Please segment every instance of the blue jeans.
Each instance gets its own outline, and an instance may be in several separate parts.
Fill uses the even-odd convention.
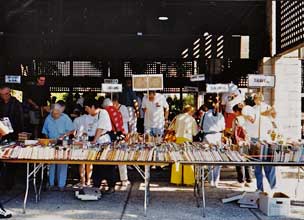
[[[220,177],[221,166],[211,166],[207,167],[209,168],[209,173],[208,178],[209,182],[214,182],[214,183],[219,181]]]
[[[152,136],[162,136],[164,132],[164,129],[156,128],[151,128],[145,127],[145,133],[146,133]]]
[[[257,189],[263,191],[264,191],[263,184],[263,177],[262,168],[264,168],[264,171],[269,184],[272,190],[276,185],[276,174],[275,167],[273,166],[264,166],[258,165],[256,166],[255,167],[255,173],[257,184]]]
[[[49,182],[50,186],[54,186],[55,176],[55,172],[57,175],[57,179],[58,187],[63,188],[66,184],[67,175],[67,171],[68,165],[66,164],[53,164],[49,166]]]

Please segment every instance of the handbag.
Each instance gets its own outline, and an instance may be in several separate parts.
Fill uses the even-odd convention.
[[[176,140],[176,133],[174,128],[175,126],[176,121],[176,117],[174,117],[174,118],[168,127],[166,132],[164,136],[164,141],[169,142],[175,142]]]

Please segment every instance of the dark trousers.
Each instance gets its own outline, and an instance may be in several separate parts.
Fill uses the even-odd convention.
[[[237,176],[238,182],[241,183],[245,182],[245,181],[249,183],[252,181],[252,170],[250,166],[236,166]]]
[[[93,168],[93,175],[92,173],[94,187],[100,187],[101,182],[102,180],[106,180],[109,187],[114,187],[115,185],[115,181],[116,171],[115,166],[111,165],[94,165]]]

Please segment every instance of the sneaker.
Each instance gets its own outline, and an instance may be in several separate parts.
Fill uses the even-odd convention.
[[[49,186],[48,189],[50,191],[58,191],[58,187],[56,186]]]
[[[236,182],[238,183],[234,183],[233,186],[239,188],[244,188],[245,184],[244,182],[240,183],[241,182]]]
[[[250,183],[246,182],[245,182],[244,186],[247,187],[251,187]]]
[[[59,187],[59,191],[62,192],[66,191],[65,190],[65,187]]]
[[[1,207],[0,210],[0,218],[11,218],[12,217],[12,213],[10,211],[6,210],[5,209]]]
[[[102,193],[103,194],[107,195],[105,194],[111,194],[115,192],[115,188],[114,187],[110,187],[106,190],[103,190]]]

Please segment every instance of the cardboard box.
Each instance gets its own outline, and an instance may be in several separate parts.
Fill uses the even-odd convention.
[[[285,194],[280,192],[277,192],[273,194],[273,197],[271,197],[266,193],[260,193],[259,200],[259,207],[260,209],[265,215],[270,216],[288,216],[290,213],[290,197]]]

